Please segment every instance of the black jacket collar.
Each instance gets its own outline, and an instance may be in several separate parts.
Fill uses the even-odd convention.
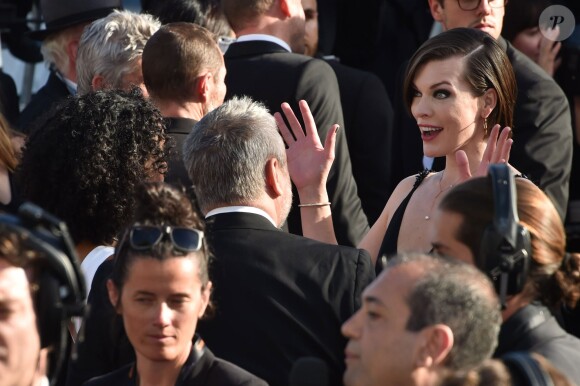
[[[172,117],[170,118],[164,118],[166,125],[166,132],[169,134],[189,134],[194,126],[198,121],[194,120],[195,119],[183,118]]]
[[[225,213],[213,215],[207,218],[206,221],[207,228],[211,231],[229,229],[258,229],[265,230],[280,231],[280,229],[276,228],[268,219],[258,214],[241,212],[234,212],[230,213]]]
[[[566,332],[560,327],[548,308],[538,303],[532,303],[520,309],[501,325],[498,346],[494,355],[496,357],[500,356],[508,352],[527,350],[537,342],[566,335]]]
[[[225,55],[224,55],[226,59],[238,58],[248,56],[252,56],[271,53],[288,53],[288,51],[281,46],[273,42],[260,40],[255,41],[235,42],[230,45]]]

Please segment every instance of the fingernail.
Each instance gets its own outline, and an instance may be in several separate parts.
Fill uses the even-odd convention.
[[[339,133],[338,132],[340,128],[341,127],[337,125],[335,129],[335,133]]]

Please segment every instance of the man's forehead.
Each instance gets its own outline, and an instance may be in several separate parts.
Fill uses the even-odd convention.
[[[0,257],[0,270],[2,270],[7,268],[16,267],[11,263],[7,259]]]
[[[363,299],[371,299],[374,301],[379,301],[386,304],[389,297],[395,296],[406,297],[419,277],[421,277],[424,270],[415,263],[405,263],[407,264],[397,265],[392,267],[388,267],[363,291]]]
[[[28,286],[29,288],[29,283],[26,272],[23,268],[12,265],[5,259],[0,259],[0,301],[4,301],[7,298],[12,298],[19,294],[22,289],[26,289],[25,293],[29,295]]]

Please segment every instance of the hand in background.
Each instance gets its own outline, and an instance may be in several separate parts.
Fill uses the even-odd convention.
[[[555,28],[542,31],[542,36],[540,42],[539,54],[537,64],[545,70],[549,75],[553,77],[554,73],[561,63],[561,58],[557,58],[557,55],[560,50],[562,45],[561,42],[556,42],[559,32],[559,26]]]
[[[490,164],[501,163],[508,163],[511,149],[513,141],[510,137],[511,128],[507,127],[503,128],[500,134],[500,125],[496,124],[492,129],[489,136],[487,146],[482,159],[474,175],[471,174],[469,162],[466,153],[462,150],[457,151],[456,156],[456,160],[460,170],[461,177],[461,181],[465,181],[473,176],[486,176]]]

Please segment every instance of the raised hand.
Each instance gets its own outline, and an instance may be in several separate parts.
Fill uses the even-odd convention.
[[[490,164],[501,163],[508,163],[511,149],[513,141],[510,137],[511,128],[507,127],[500,131],[500,125],[496,124],[492,129],[489,136],[486,149],[484,153],[481,161],[473,176],[483,176],[487,175],[487,171]],[[466,154],[463,150],[459,150],[455,155],[457,164],[459,168],[461,178],[459,180],[464,181],[472,177],[468,158]]]
[[[315,123],[307,103],[302,99],[299,104],[305,127],[304,131],[290,106],[286,102],[281,105],[282,110],[290,126],[290,130],[286,125],[280,113],[274,114],[280,132],[288,147],[286,151],[289,173],[292,180],[297,188],[301,204],[306,204],[301,207],[301,219],[303,235],[322,242],[333,244],[337,244],[332,221],[332,217],[326,185],[327,178],[335,156],[334,151],[336,136],[338,125],[334,125],[328,132],[324,146],[321,145]]]
[[[321,143],[313,117],[306,101],[300,100],[299,106],[305,126],[305,131],[288,103],[282,103],[281,108],[290,126],[289,130],[280,113],[274,114],[280,132],[285,142],[288,147],[286,151],[290,177],[299,191],[310,188],[315,189],[325,189],[326,181],[335,156],[334,151],[337,130],[339,126],[335,125],[329,130],[323,147]]]

